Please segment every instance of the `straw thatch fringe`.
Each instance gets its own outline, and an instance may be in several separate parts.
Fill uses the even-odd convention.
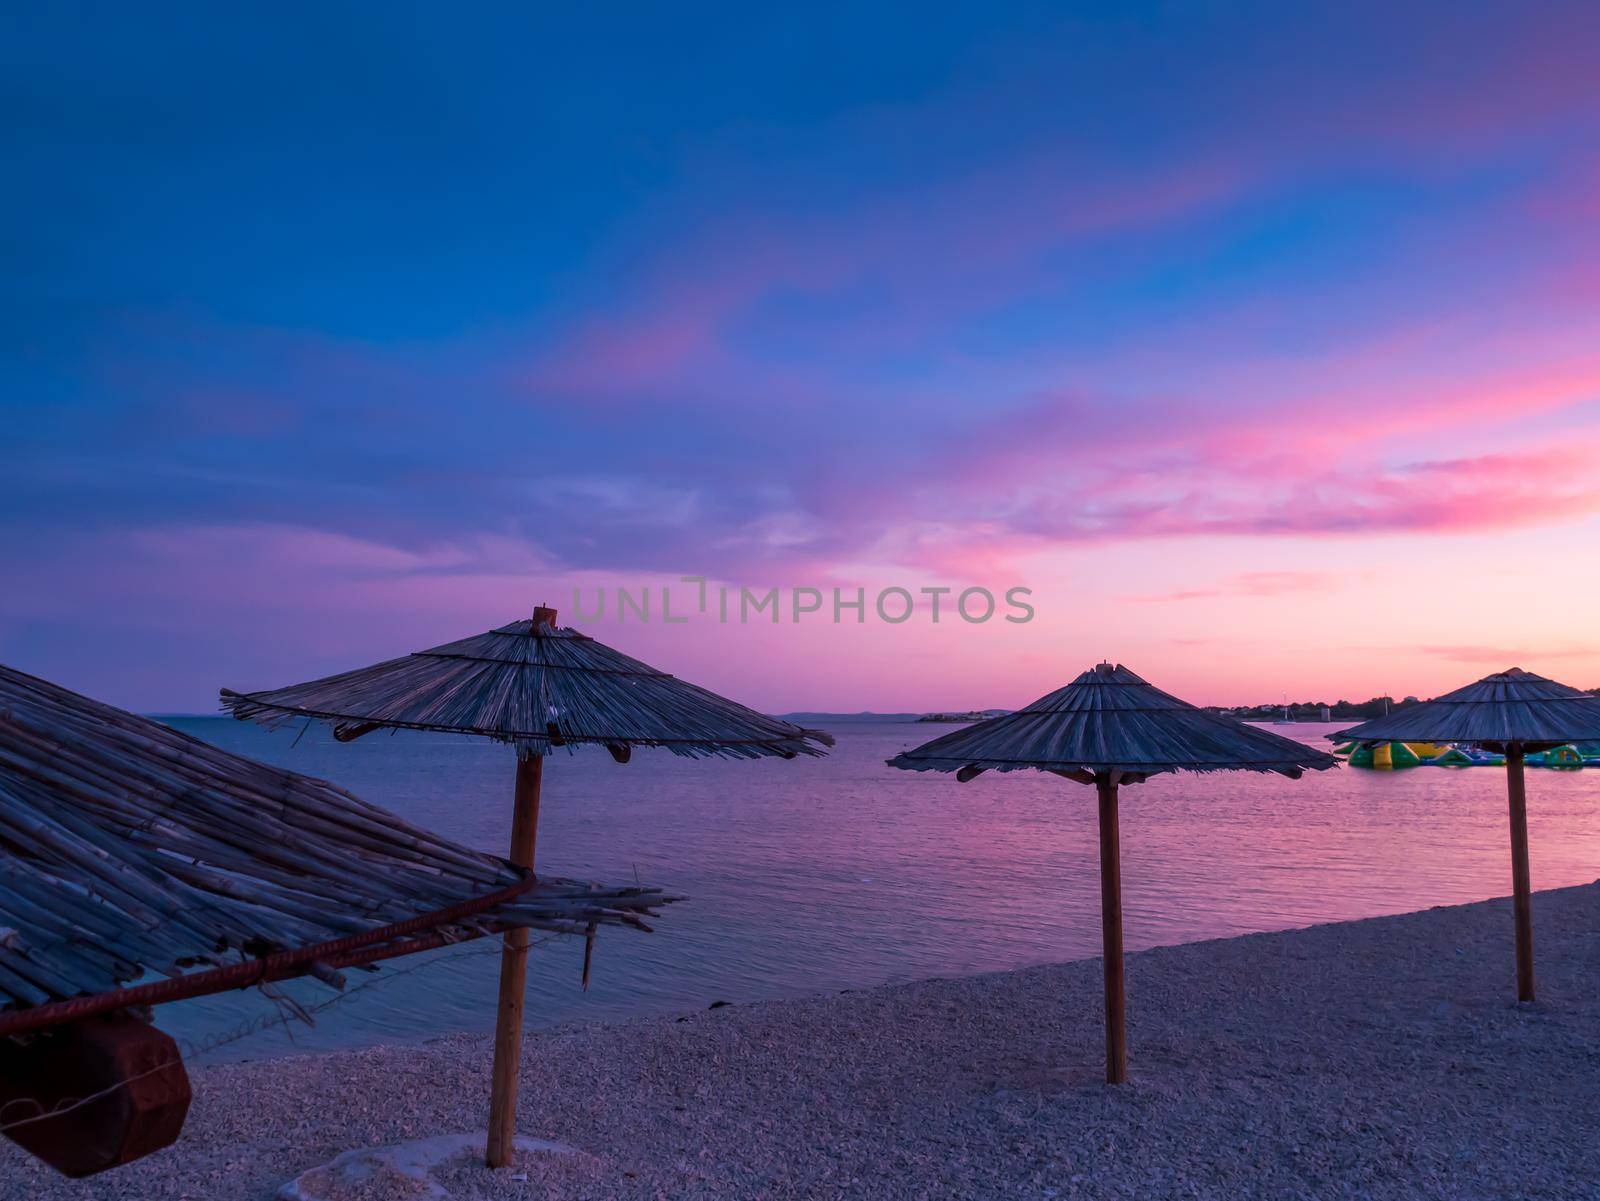
[[[1125,667],[1104,664],[1080,675],[1073,683],[1036,701],[1024,709],[951,732],[889,760],[891,766],[913,771],[1013,770],[1036,769],[1059,772],[1121,772],[1140,776],[1172,771],[1255,770],[1297,775],[1304,770],[1333,767],[1334,757],[1290,739],[1194,707],[1150,685]]]
[[[308,716],[336,723],[336,736],[353,738],[377,726],[481,735],[515,744],[523,755],[545,755],[554,747],[603,744],[623,761],[630,745],[663,747],[683,756],[747,758],[822,754],[813,744],[832,745],[832,737],[760,713],[646,665],[569,628],[520,621],[489,632],[404,657],[282,689],[244,694],[223,689],[222,706],[236,717],[273,725]]]
[[[361,932],[441,910],[517,885],[526,875],[507,861],[461,847],[327,783],[237,756],[161,725],[0,665],[0,928],[0,1007],[28,1006],[116,988],[151,971],[169,976]],[[635,925],[666,899],[659,890],[549,879],[502,905],[458,924],[455,935],[474,938],[492,921],[583,934],[594,923]]]
[[[1466,742],[1502,749],[1513,742],[1531,751],[1577,742],[1600,741],[1600,698],[1518,668],[1511,667],[1420,705],[1412,705],[1327,737],[1340,741],[1376,742],[1403,741]]]

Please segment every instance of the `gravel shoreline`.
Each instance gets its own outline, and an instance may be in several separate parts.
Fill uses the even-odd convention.
[[[1510,900],[1155,949],[1128,956],[1131,1084],[1104,1086],[1100,961],[1093,960],[530,1034],[524,1056],[520,1130],[579,1148],[586,1155],[529,1159],[494,1175],[463,1162],[442,1174],[456,1197],[553,1198],[1593,1198],[1600,1195],[1600,884],[1534,894],[1539,1003],[1515,1005]],[[97,1198],[266,1200],[288,1179],[349,1149],[483,1127],[486,1117],[489,1040],[459,1036],[422,1045],[219,1066],[195,1072],[196,1103],[178,1146],[90,1181],[70,1182],[0,1141],[0,1197],[38,1201]],[[420,1196],[399,1183],[382,1197]]]

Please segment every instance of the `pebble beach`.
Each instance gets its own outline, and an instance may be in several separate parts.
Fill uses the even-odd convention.
[[[1098,959],[608,1024],[573,1025],[527,1037],[523,1060],[520,1131],[577,1149],[573,1154],[530,1153],[494,1174],[467,1158],[445,1163],[428,1183],[384,1174],[328,1195],[347,1201],[459,1198],[1595,1198],[1600,1187],[1600,883],[1534,894],[1539,1002],[1515,1004],[1510,899],[1143,951],[1128,957],[1131,1083],[1104,1085],[1100,963]],[[291,1179],[351,1149],[482,1128],[486,1118],[489,1040],[455,1036],[426,1044],[196,1068],[194,1106],[180,1143],[141,1162],[83,1182],[61,1178],[8,1143],[0,1144],[0,1196],[10,1199],[269,1199]]]

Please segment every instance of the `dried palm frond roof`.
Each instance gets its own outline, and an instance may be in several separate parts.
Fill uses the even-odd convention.
[[[1139,776],[1178,770],[1201,772],[1238,769],[1276,772],[1297,777],[1305,769],[1321,770],[1337,764],[1332,756],[1286,737],[1199,709],[1156,688],[1125,667],[1103,663],[1019,711],[983,721],[945,735],[890,759],[889,765],[909,770],[964,771],[1037,769],[1060,772],[1120,772]]]
[[[1411,705],[1327,737],[1360,742],[1419,741],[1476,743],[1498,749],[1515,742],[1527,750],[1539,750],[1572,742],[1600,740],[1600,698],[1519,668],[1509,668],[1424,703]]]
[[[224,689],[222,705],[236,717],[275,725],[302,716],[335,722],[335,736],[354,737],[371,728],[388,727],[473,734],[514,743],[523,754],[548,754],[551,747],[602,744],[618,752],[635,745],[663,747],[683,756],[761,757],[824,753],[811,744],[832,745],[833,737],[760,713],[642,663],[572,629],[526,619],[478,635],[363,668],[280,689],[243,694]]]
[[[436,943],[517,925],[585,933],[593,922],[643,925],[640,917],[668,899],[651,887],[613,888],[531,875],[504,860],[462,847],[327,783],[232,754],[177,731],[0,664],[0,1008],[32,1007],[114,990],[151,972],[192,981],[270,956],[280,977],[338,963],[334,949],[359,963],[422,947],[412,936],[431,931]],[[315,963],[295,949],[329,949]]]

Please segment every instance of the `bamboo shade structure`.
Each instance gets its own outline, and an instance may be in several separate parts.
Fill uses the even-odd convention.
[[[598,744],[620,749],[635,746],[662,747],[682,756],[747,758],[820,754],[833,738],[760,713],[631,658],[571,628],[555,627],[551,622],[518,621],[475,636],[330,677],[275,690],[245,694],[223,690],[223,705],[237,717],[273,724],[308,716],[333,722],[336,734],[352,737],[367,728],[386,727],[473,734],[515,744],[523,755],[546,755],[554,748]]]
[[[976,723],[895,756],[888,765],[908,770],[953,772],[963,784],[986,771],[1044,770],[1096,788],[1098,802],[1105,984],[1106,1078],[1110,1084],[1126,1081],[1127,1061],[1120,866],[1120,837],[1117,808],[1118,788],[1170,771],[1254,770],[1297,778],[1305,771],[1335,767],[1335,757],[1290,739],[1197,708],[1157,689],[1123,666],[1101,663],[1069,684],[1014,713]]]
[[[119,1001],[118,990],[151,974],[168,978],[153,994],[167,1000],[252,981],[235,969],[275,957],[273,978],[323,970],[336,955],[362,962],[436,943],[473,937],[513,925],[584,934],[596,923],[636,925],[667,897],[651,887],[614,888],[551,878],[533,881],[523,868],[444,839],[330,784],[229,753],[163,725],[0,665],[0,1033],[40,1027],[51,1014],[73,1017],[112,1006],[84,1003],[83,997]],[[317,958],[294,959],[296,948],[356,944]],[[394,938],[372,938],[398,927]]]
[[[660,747],[686,757],[783,758],[822,754],[833,738],[760,713],[634,659],[572,629],[558,626],[556,611],[540,605],[530,619],[372,666],[288,687],[245,694],[223,690],[222,704],[237,717],[271,725],[309,716],[332,723],[336,739],[347,741],[384,727],[478,735],[512,744],[517,749],[510,859],[530,868],[534,865],[544,759],[556,748],[603,744],[618,763],[627,763],[635,746]],[[505,935],[486,1159],[489,1167],[505,1166],[513,1145],[527,942],[524,930]]]
[[[1329,736],[1333,740],[1361,743],[1421,741],[1474,744],[1505,753],[1508,789],[1518,996],[1520,1001],[1533,1001],[1536,997],[1532,940],[1531,885],[1526,819],[1525,754],[1574,742],[1600,741],[1600,698],[1519,668],[1509,668],[1424,703],[1407,707]]]
[[[1338,742],[1347,739],[1358,742],[1403,741],[1464,742],[1503,752],[1512,743],[1530,752],[1574,742],[1600,741],[1600,698],[1516,667],[1493,674],[1425,703],[1412,704],[1328,737]]]
[[[1333,766],[1331,756],[1293,740],[1198,708],[1157,689],[1121,665],[1102,664],[1018,711],[964,727],[891,759],[889,765],[912,771],[956,771],[968,768],[1005,772],[1025,769],[1152,774],[1175,771],[1258,770],[1296,776],[1304,770]]]

